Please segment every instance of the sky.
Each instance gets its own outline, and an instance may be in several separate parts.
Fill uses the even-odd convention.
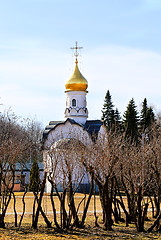
[[[144,98],[146,97],[149,105],[153,107],[156,113],[161,112],[161,0],[155,0],[67,0],[0,0],[0,104],[0,111],[11,108],[15,114],[24,118],[29,117],[41,122],[43,126],[47,125],[51,120],[64,120],[64,115],[66,94],[64,93],[65,89],[65,82],[73,73],[75,60],[73,52],[70,48],[75,46],[75,41],[78,41],[78,45],[84,48],[80,51],[78,62],[79,68],[84,77],[88,80],[88,86],[87,105],[89,113],[89,119],[100,119],[105,96],[108,89],[112,97],[113,103],[118,109],[122,116],[130,100],[134,99],[139,111]]]

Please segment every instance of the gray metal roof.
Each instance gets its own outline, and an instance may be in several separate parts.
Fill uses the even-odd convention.
[[[23,170],[23,172],[30,172],[32,165],[32,163],[21,163],[17,162],[15,165],[15,170],[17,171],[21,171],[22,168]],[[43,162],[38,162],[39,171],[43,171],[44,167]]]
[[[99,120],[87,120],[85,126],[84,124],[84,128],[91,136],[93,141],[94,140],[97,138],[98,134],[99,131],[101,126],[103,125],[103,121]]]

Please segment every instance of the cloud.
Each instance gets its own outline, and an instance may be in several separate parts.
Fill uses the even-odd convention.
[[[154,1],[149,0],[145,0],[143,1],[145,5],[147,10],[151,11],[154,10],[159,10],[157,9],[161,8],[161,4],[160,0],[152,0]]]
[[[161,55],[154,52],[148,51],[143,51],[139,49],[133,49],[124,47],[112,46],[107,47],[102,47],[95,50],[87,54],[88,64],[87,73],[89,84],[89,90],[91,94],[97,96],[96,98],[92,95],[92,101],[89,100],[89,108],[95,106],[91,113],[93,115],[96,108],[99,109],[99,115],[103,105],[102,96],[104,97],[107,90],[109,89],[113,99],[115,105],[123,114],[129,101],[133,96],[138,106],[142,102],[145,97],[147,97],[150,103],[161,109],[161,96],[160,92],[161,86],[161,72],[160,68],[161,62]]]
[[[161,109],[161,96],[160,92],[161,86],[161,55],[154,52],[117,46],[103,46],[84,53],[83,51],[83,56],[79,58],[79,67],[81,72],[88,81],[89,85],[87,97],[87,101],[90,119],[101,119],[101,112],[106,92],[109,88],[114,105],[123,113],[130,99],[134,97],[136,103],[138,107],[146,96],[150,105],[153,104],[157,110]],[[50,120],[62,120],[64,116],[65,104],[65,80],[69,78],[74,69],[74,59],[68,54],[60,52],[56,49],[40,49],[32,50],[31,48],[29,53],[23,52],[23,58],[17,54],[15,60],[12,55],[10,58],[4,60],[0,59],[0,100],[6,108],[11,106],[15,113],[22,116],[35,116],[46,125]]]

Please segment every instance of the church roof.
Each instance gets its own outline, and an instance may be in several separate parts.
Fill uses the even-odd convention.
[[[88,86],[88,82],[87,81],[81,73],[78,67],[78,63],[76,58],[76,62],[74,63],[76,63],[74,72],[72,76],[67,80],[65,84],[66,90],[67,91],[85,91],[85,93]]]
[[[103,125],[103,121],[99,120],[87,120],[85,126],[84,124],[84,129],[89,133],[92,135],[94,134],[94,135],[98,134],[99,131],[101,126]]]
[[[23,162],[25,163],[21,162],[16,162],[15,165],[15,171],[17,172],[21,172],[19,171],[23,170],[23,172],[30,172],[33,162]],[[38,162],[39,171],[43,171],[44,167],[43,162]],[[7,163],[6,166],[6,170],[8,166],[8,165]]]
[[[99,120],[87,120],[85,124],[85,125],[80,124],[76,122],[72,119],[68,118],[67,120],[63,121],[51,121],[50,120],[49,125],[47,125],[43,133],[43,142],[44,142],[48,135],[50,131],[53,131],[57,126],[63,124],[64,126],[67,121],[68,121],[72,124],[75,124],[81,127],[89,133],[93,141],[96,137],[97,139],[97,136],[101,126],[103,125],[103,121]]]

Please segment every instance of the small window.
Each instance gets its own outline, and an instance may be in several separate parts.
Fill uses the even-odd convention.
[[[76,105],[76,99],[73,99],[72,102],[72,106],[75,107]]]

